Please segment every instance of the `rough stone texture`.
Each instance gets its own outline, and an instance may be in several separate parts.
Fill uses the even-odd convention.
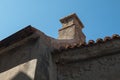
[[[64,63],[73,61],[71,62],[75,61],[82,60],[85,60],[90,58],[94,58],[108,55],[115,54],[115,53],[120,51],[120,40],[118,39],[114,39],[116,40],[107,41],[109,42],[95,44],[89,45],[87,47],[87,45],[83,47],[78,47],[65,50],[61,52],[57,52],[54,54],[53,55],[55,60],[58,62],[58,61]]]
[[[117,53],[116,54],[116,55],[109,56],[105,56],[100,58],[87,60],[83,61],[79,61],[77,62],[71,63],[60,65],[59,64],[57,70],[59,71],[57,72],[58,76],[58,80],[120,80],[120,52],[119,52]]]
[[[70,26],[72,27],[68,27],[64,29],[59,31],[59,39],[74,39],[75,35],[74,37],[75,33],[75,26]]]
[[[0,58],[0,79],[3,80],[56,80],[55,78],[57,77],[51,77],[55,75],[54,74],[51,70],[54,70],[55,73],[55,71],[52,66],[53,66],[52,62],[50,61],[52,61],[50,53],[52,49],[50,46],[51,45],[49,41],[50,41],[50,38],[42,34],[38,30],[39,37],[33,38],[31,38],[25,41],[24,40],[18,43],[22,43],[21,42],[24,44],[17,44],[16,46],[16,44],[9,46],[8,49],[5,48],[7,51],[2,50],[3,53],[1,53]],[[14,46],[15,47],[12,47],[10,46]]]
[[[82,48],[76,48],[63,51],[53,55],[54,57],[54,62],[56,62],[57,66],[57,80],[120,80],[120,48],[120,40],[118,39],[115,40],[106,42],[106,43],[101,44],[97,44],[90,46],[89,46]]]
[[[0,42],[0,80],[120,80],[120,36],[118,35],[113,35],[113,37],[105,37],[103,41],[103,39],[98,39],[96,42],[92,40],[89,41],[88,44],[84,43],[85,41],[85,36],[82,32],[83,25],[75,14],[73,14],[61,19],[62,24],[63,22],[63,27],[60,31],[60,35],[61,39],[54,39],[45,35],[45,34],[38,30],[29,26],[8,37],[1,41]]]
[[[81,44],[85,42],[85,38],[86,38],[82,31],[83,25],[79,19],[78,18],[76,14],[71,14],[73,15],[70,15],[60,20],[62,24],[62,27],[59,31],[59,35],[58,39],[77,39],[77,42],[78,40]]]

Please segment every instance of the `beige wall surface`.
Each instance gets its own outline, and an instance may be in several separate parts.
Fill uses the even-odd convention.
[[[27,62],[19,65],[6,71],[1,73],[0,75],[0,79],[3,80],[17,80],[15,79],[20,80],[17,78],[20,78],[22,80],[34,80],[35,69],[36,67],[36,61],[37,63],[36,59],[34,59],[32,60]]]

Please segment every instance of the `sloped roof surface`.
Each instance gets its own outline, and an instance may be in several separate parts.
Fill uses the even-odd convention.
[[[19,31],[4,39],[0,41],[0,48],[1,48],[5,47],[10,46],[10,45],[22,40],[27,37],[31,35],[37,31],[37,29],[36,29],[29,25],[30,26],[28,26],[23,29]]]

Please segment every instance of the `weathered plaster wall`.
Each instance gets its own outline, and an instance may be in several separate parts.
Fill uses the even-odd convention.
[[[22,79],[26,78],[28,80],[32,80],[34,79],[34,75],[33,74],[35,73],[36,63],[37,65],[37,60],[33,54],[33,52],[35,51],[34,48],[34,45],[28,44],[27,43],[21,46],[18,46],[18,47],[11,50],[7,52],[1,54],[0,57],[0,66],[1,64],[0,69],[0,79],[5,80],[14,80],[15,76],[16,78],[18,74],[18,77],[22,75],[24,73],[25,75],[27,75],[20,79]],[[37,52],[34,53],[35,55]],[[31,51],[33,50],[34,50],[34,51]]]
[[[80,61],[72,63],[65,64],[61,65],[58,65],[58,80],[120,80],[120,66],[119,68],[120,64],[120,53],[119,51],[117,55],[117,52],[116,55],[106,56],[94,59],[92,59],[84,61]]]
[[[50,44],[51,45],[49,41],[51,40],[47,38],[49,37],[40,36],[39,38],[35,39],[31,39],[27,41],[23,44],[12,49],[6,52],[2,53],[1,52],[0,59],[0,80],[55,80],[55,77],[51,77],[54,75],[54,72],[50,71],[53,70],[53,65],[51,61],[52,61],[50,53],[52,49],[50,48]]]
[[[80,45],[78,40],[74,39],[66,40],[60,40],[51,38],[45,35],[41,32],[37,30],[33,30],[32,34],[30,34],[25,37],[23,36],[27,32],[23,30],[24,34],[22,33],[22,36],[19,36],[22,32],[17,33],[17,35],[11,36],[1,42],[0,53],[0,80],[120,80],[120,67],[119,69],[120,63],[120,42],[119,37],[113,39],[109,39],[95,43],[94,42],[86,44]],[[17,38],[13,38],[16,37],[17,36]]]
[[[82,48],[77,48],[72,50],[72,49],[65,51],[61,51],[63,52],[59,53],[53,55],[56,63],[57,65],[57,80],[120,80],[120,48],[120,42],[119,40],[115,40],[113,41],[109,41],[105,43],[101,44],[96,44],[93,46],[86,47]]]

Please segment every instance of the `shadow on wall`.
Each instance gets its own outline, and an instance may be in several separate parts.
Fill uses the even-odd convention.
[[[29,76],[22,72],[20,72],[12,79],[10,80],[32,80]]]
[[[31,38],[31,40],[24,44],[24,45],[16,47],[10,50],[8,51],[10,52],[6,52],[2,54],[0,54],[0,74],[6,71],[7,71],[8,71],[9,72],[7,73],[6,72],[5,76],[9,77],[12,77],[9,75],[7,76],[6,74],[12,74],[11,73],[11,72],[7,70],[9,70],[13,69],[14,70],[13,68],[18,67],[22,64],[30,61],[31,60],[35,59],[38,61],[34,64],[36,65],[35,72],[36,73],[33,73],[35,79],[34,80],[45,80],[49,80],[49,73],[48,69],[49,65],[49,56],[50,52],[48,51],[50,51],[48,46],[47,46],[43,43],[41,43],[43,42],[38,40],[40,39],[34,39],[32,40]],[[10,79],[13,80],[33,80],[33,79],[30,78],[28,74],[27,76],[28,73],[26,74],[24,73],[19,70],[17,71],[20,71],[20,72],[16,74],[14,78]],[[5,77],[0,75],[0,77],[4,78]],[[21,71],[22,69],[24,67],[20,67]],[[30,73],[31,73],[33,72],[28,72]],[[24,68],[26,68],[25,66]]]

